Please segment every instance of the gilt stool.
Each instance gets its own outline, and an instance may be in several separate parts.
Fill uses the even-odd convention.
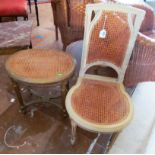
[[[21,111],[24,113],[27,113],[29,108],[27,107],[30,107],[35,104],[42,103],[51,103],[52,98],[61,97],[61,101],[62,105],[58,107],[60,107],[63,111],[65,115],[65,107],[64,102],[68,88],[69,83],[69,79],[70,79],[74,72],[75,64],[75,60],[68,54],[63,52],[63,51],[36,49],[28,49],[30,50],[26,50],[20,51],[10,56],[6,62],[5,66],[11,80],[19,102],[21,107]],[[61,90],[59,96],[46,95],[40,96],[36,93],[39,93],[31,89],[33,87],[43,87],[47,92],[47,89],[45,88],[57,86],[55,85],[59,85]],[[21,84],[25,86],[26,86],[27,91],[28,90],[34,95],[41,98],[36,100],[32,100],[26,103],[23,99]]]

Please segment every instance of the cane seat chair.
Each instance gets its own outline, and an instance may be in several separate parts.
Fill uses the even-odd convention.
[[[86,8],[85,27],[85,32],[83,48],[81,68],[79,77],[76,85],[72,87],[67,95],[66,100],[66,108],[71,120],[72,130],[71,142],[73,145],[75,141],[76,127],[78,126],[89,131],[98,132],[98,133],[107,132],[105,133],[117,132],[121,130],[128,125],[132,118],[133,114],[133,106],[130,100],[130,98],[125,91],[122,83],[123,81],[125,72],[140,26],[144,17],[144,11],[134,8],[126,6],[119,4],[109,3],[105,4],[88,4]],[[103,67],[106,66],[110,67],[117,72],[118,76],[117,78],[107,77],[96,75],[92,75],[86,72],[91,67],[98,65]],[[106,31],[106,35],[99,34]]]
[[[155,19],[154,10],[151,6],[144,2],[138,3],[124,1],[125,4],[126,2],[126,5],[130,5],[137,8],[144,10],[146,12],[145,17],[142,23],[139,34],[138,35],[132,55],[127,68],[124,80],[124,85],[127,87],[131,87],[135,86],[139,83],[142,82],[151,81],[155,81],[155,62],[154,64],[155,56],[155,52],[153,52],[155,49],[155,33],[154,29]],[[114,0],[117,2],[119,2],[119,0]]]
[[[51,3],[53,11],[56,36],[56,40],[58,40],[58,28],[59,28],[63,45],[63,49],[65,49],[67,45],[68,45],[72,42],[79,40],[82,38],[83,38],[84,28],[84,22],[85,10],[86,4],[90,3],[94,3],[94,0],[52,0]]]

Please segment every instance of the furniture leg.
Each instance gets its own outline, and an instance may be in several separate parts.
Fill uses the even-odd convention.
[[[27,21],[28,19],[28,17],[24,17],[24,20]]]
[[[71,144],[74,145],[76,140],[76,133],[77,125],[72,119],[71,122]]]
[[[32,49],[32,41],[30,41],[30,45],[29,48]]]
[[[119,134],[119,132],[115,133],[113,133],[110,138],[109,143],[107,145],[105,153],[108,153],[110,149],[111,149],[117,138]]]
[[[31,5],[31,0],[28,0],[29,7],[30,13],[32,12]]]
[[[57,42],[59,38],[58,37],[58,27],[59,26],[55,25],[55,32],[56,40]]]
[[[40,25],[39,20],[39,16],[38,9],[37,0],[34,0],[35,6],[36,16],[37,22],[37,26],[39,26]]]
[[[14,89],[16,93],[17,97],[17,99],[20,105],[21,111],[25,113],[24,111],[23,111],[25,107],[23,99],[20,91],[20,87],[19,87],[18,83],[11,78],[11,79],[13,86]]]
[[[57,16],[56,11],[57,13],[56,8],[56,3],[52,1],[51,2],[51,6],[53,10],[53,17],[55,28],[55,30],[56,42],[59,38],[58,37],[58,29],[57,20],[56,22],[57,18],[56,14]]]
[[[61,101],[63,109],[64,117],[68,116],[67,115],[66,109],[65,106],[65,99],[67,94],[68,88],[67,90],[68,82],[69,81],[65,82],[67,81],[63,82],[62,81],[61,88]]]
[[[63,45],[63,51],[65,51],[67,46],[64,42]]]

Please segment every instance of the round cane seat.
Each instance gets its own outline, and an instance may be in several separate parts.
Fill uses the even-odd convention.
[[[96,80],[84,79],[83,79],[81,83],[78,87],[74,89],[70,95],[70,104],[72,105],[66,105],[66,106],[71,118],[77,120],[81,120],[77,123],[84,127],[89,129],[88,124],[93,124],[98,125],[98,127],[102,126],[101,127],[104,132],[119,130],[129,123],[127,123],[132,117],[132,108],[128,97],[122,89],[120,84],[112,82],[105,82]],[[105,131],[104,129],[105,126]]]
[[[75,63],[72,57],[68,54],[61,51],[51,50],[33,49],[35,50],[29,49],[31,50],[24,50],[16,53],[9,57],[9,58],[6,63],[6,69],[11,77],[17,80],[30,83],[35,83],[39,84],[48,83],[53,83],[58,82],[70,77],[73,72],[75,67]]]

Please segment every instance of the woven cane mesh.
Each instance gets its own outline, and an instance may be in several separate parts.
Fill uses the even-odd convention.
[[[84,29],[84,22],[85,12],[86,4],[91,3],[95,2],[93,1],[95,0],[70,0],[69,7],[70,5],[70,26],[78,31],[78,29]]]
[[[62,0],[58,1],[54,1],[56,2],[56,7],[55,5],[56,9],[53,9],[54,17],[54,22],[60,27],[64,27],[68,26],[68,16],[67,12],[68,10],[66,0]]]
[[[128,116],[129,112],[129,104],[127,99],[126,96],[124,96],[120,90],[120,88],[119,84],[110,83],[93,80],[89,80],[87,79],[83,80],[79,88],[75,90],[73,94],[71,99],[73,108],[77,114],[81,116],[84,119],[90,122],[108,125],[120,122],[124,120]]]
[[[107,12],[103,12],[101,16],[95,25],[93,26],[92,31],[90,37],[88,51],[88,56],[87,63],[91,63],[97,61],[107,61],[112,63],[118,66],[119,68],[122,64],[127,50],[130,37],[130,29],[128,23],[128,18],[126,14],[124,13],[109,11],[105,11]],[[107,32],[107,34],[106,38],[99,38],[99,34],[103,27],[105,19],[106,16],[107,18],[107,19],[105,23],[105,28]]]
[[[154,33],[150,31],[148,32],[146,32],[147,36],[144,35],[140,33],[139,34],[136,41],[131,58],[129,62],[124,81],[125,86],[128,87],[132,87],[137,85],[137,83],[147,81],[155,81],[155,61],[155,44],[153,40],[154,37],[155,39],[155,33]]]
[[[10,74],[11,75],[19,80],[25,81],[28,82],[44,83],[49,82],[56,82],[66,78],[73,72],[74,68],[74,62],[71,56],[63,52],[52,50],[38,50],[34,49],[36,50],[27,50],[21,51],[11,56],[6,63],[6,68]]]

